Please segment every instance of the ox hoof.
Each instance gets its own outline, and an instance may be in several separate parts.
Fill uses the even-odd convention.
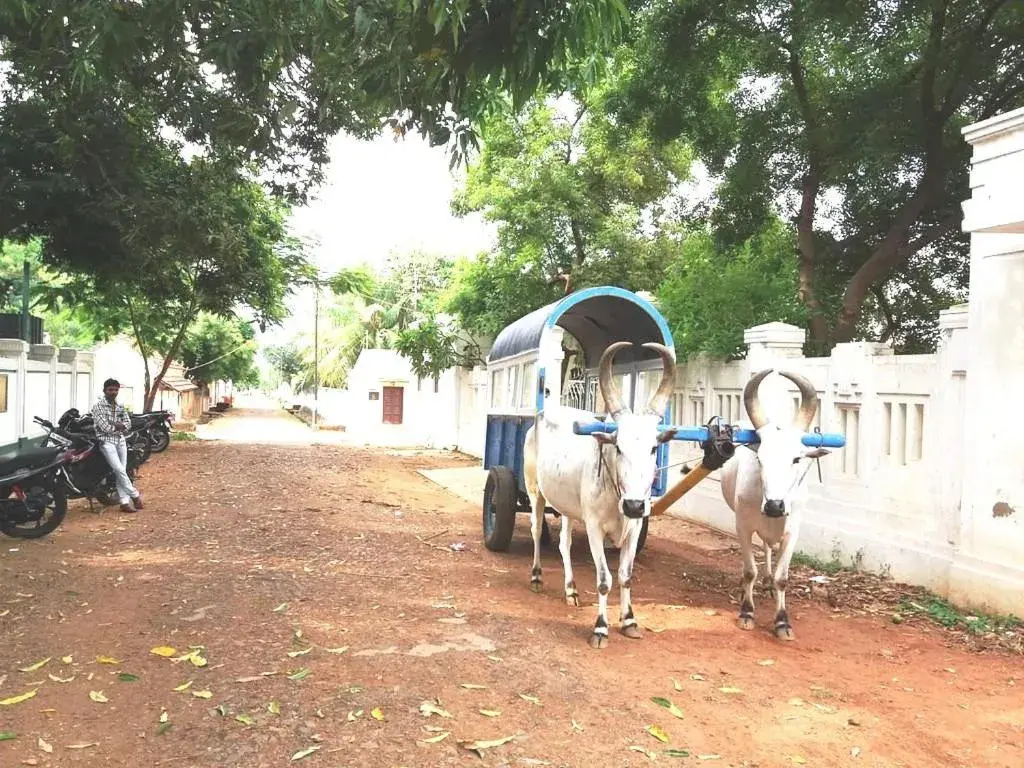
[[[578,608],[580,605],[579,600],[578,593],[566,593],[565,598],[567,605],[573,606]]]
[[[782,626],[777,626],[774,631],[774,633],[777,639],[787,641],[794,641],[796,638],[793,629],[787,625]]]
[[[602,649],[606,647],[608,643],[608,636],[603,634],[594,633],[590,638],[589,645],[592,649]]]
[[[632,639],[642,639],[642,632],[637,625],[634,624],[622,627],[621,632],[625,637]]]
[[[738,619],[738,625],[740,629],[748,631],[755,629],[755,622],[753,616],[747,615],[740,615]]]
[[[543,583],[539,581],[532,581],[530,585],[530,589],[535,593],[541,593],[543,590]]]

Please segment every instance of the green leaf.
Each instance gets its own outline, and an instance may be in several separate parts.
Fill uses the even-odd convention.
[[[684,719],[684,713],[673,703],[669,700],[661,697],[652,697],[651,701],[656,704],[668,710],[671,714],[679,719]]]
[[[140,678],[136,675],[129,673],[122,672],[118,674],[118,679],[122,682],[137,682]]]
[[[14,740],[18,737],[14,732],[10,731],[0,731],[0,741]]]
[[[304,679],[310,674],[310,670],[304,667],[299,669],[288,675],[288,679],[296,681]]]

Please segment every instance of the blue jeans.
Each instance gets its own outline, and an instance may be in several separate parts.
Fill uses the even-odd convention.
[[[100,450],[113,471],[116,486],[120,504],[126,504],[132,499],[136,499],[141,495],[132,483],[126,472],[127,454],[127,447],[124,438],[119,438],[113,442],[104,440],[100,444]]]

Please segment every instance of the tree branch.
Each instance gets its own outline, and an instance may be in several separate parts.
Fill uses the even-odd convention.
[[[891,306],[884,292],[884,286],[880,284],[875,284],[871,290],[876,299],[880,310],[884,318],[886,326],[885,330],[879,341],[885,342],[891,339],[895,331],[896,323]]]
[[[962,58],[952,67],[950,83],[946,91],[941,109],[942,114],[946,119],[953,114],[967,96],[973,83],[973,78],[965,76],[978,51],[990,24],[1000,9],[1007,4],[1007,0],[995,0],[985,11],[979,23],[969,41],[964,45]]]
[[[948,0],[939,0],[938,4],[933,4],[931,21],[928,38],[923,56],[924,65],[921,77],[921,88],[922,110],[925,120],[929,123],[937,117],[935,86],[936,76],[942,45],[946,19]]]

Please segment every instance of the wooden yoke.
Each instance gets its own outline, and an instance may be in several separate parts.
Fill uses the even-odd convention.
[[[733,456],[735,449],[732,439],[732,429],[727,425],[723,427],[718,424],[709,424],[709,438],[700,444],[704,451],[704,456],[700,465],[687,473],[684,478],[666,491],[666,493],[652,503],[651,516],[663,515],[677,501],[711,473],[720,468]]]

